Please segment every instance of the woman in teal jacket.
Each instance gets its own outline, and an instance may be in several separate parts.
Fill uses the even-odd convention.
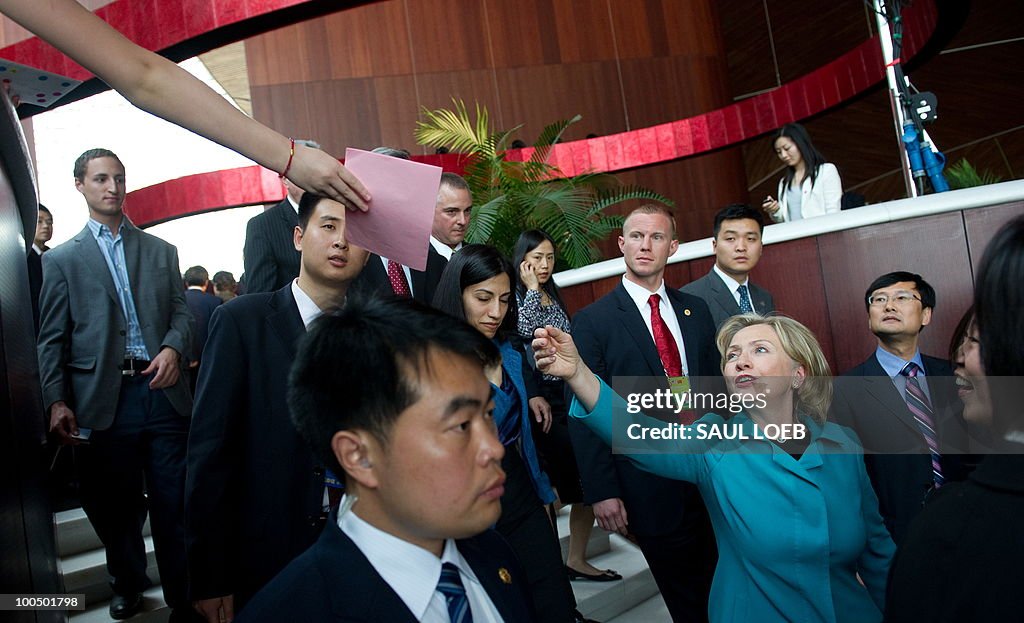
[[[534,344],[538,365],[545,373],[564,378],[576,395],[570,414],[585,423],[618,451],[624,451],[642,468],[653,473],[696,483],[704,498],[715,530],[720,556],[711,592],[709,611],[712,622],[752,621],[881,622],[886,578],[895,547],[882,522],[857,440],[848,430],[824,421],[832,395],[829,369],[815,337],[804,326],[789,318],[746,315],[730,318],[719,331],[718,344],[733,405],[742,398],[744,409],[727,419],[711,412],[690,426],[682,427],[628,412],[638,410],[604,384],[582,363],[570,336],[551,327],[538,330]],[[645,431],[670,432],[669,441],[636,441]],[[767,439],[778,431],[787,431],[794,437],[786,441]]]

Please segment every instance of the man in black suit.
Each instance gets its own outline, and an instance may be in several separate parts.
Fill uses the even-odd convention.
[[[195,321],[195,330],[193,334],[192,354],[189,366],[191,370],[190,381],[192,390],[194,395],[199,365],[202,360],[202,354],[208,335],[209,322],[214,310],[223,302],[217,296],[206,291],[209,284],[209,277],[208,272],[203,266],[193,266],[186,270],[184,276],[186,302]]]
[[[302,343],[292,373],[289,403],[296,428],[325,465],[344,475],[346,494],[317,543],[266,586],[239,615],[237,622],[324,621],[375,621],[395,623],[502,620],[511,623],[534,621],[525,592],[526,579],[511,549],[491,527],[500,515],[505,476],[500,464],[505,451],[498,438],[491,415],[494,405],[484,368],[500,362],[497,348],[476,330],[438,311],[405,299],[369,300],[320,319]]]
[[[921,354],[918,345],[919,333],[930,323],[936,302],[935,291],[919,274],[899,271],[880,276],[866,289],[865,300],[870,327],[878,342],[875,352],[864,362],[836,379],[831,419],[856,431],[864,446],[866,467],[879,501],[880,512],[895,543],[900,544],[912,519],[918,514],[928,493],[945,482],[962,479],[967,475],[962,453],[966,445],[966,434],[952,370],[949,361]]]
[[[33,315],[36,330],[38,334],[39,322],[39,300],[42,284],[42,254],[50,249],[46,244],[52,237],[53,218],[51,212],[42,204],[38,204],[37,223],[33,244],[27,255],[27,266]]]
[[[762,254],[762,236],[764,223],[762,213],[745,204],[731,204],[720,211],[715,215],[712,246],[717,260],[708,274],[682,287],[681,291],[701,298],[707,303],[717,330],[730,316],[753,312],[763,315],[775,311],[772,295],[768,291],[752,283],[748,274],[755,268]]]
[[[473,201],[469,186],[465,179],[455,173],[445,172],[441,177],[430,238],[431,251],[447,264],[453,253],[462,248],[470,224]]]
[[[304,191],[286,178],[282,180],[287,195],[281,202],[249,220],[246,229],[246,235],[243,251],[245,293],[275,292],[299,276],[300,258],[292,242],[294,229],[297,225],[298,203]],[[296,140],[296,142],[319,150],[320,145],[312,141]]]
[[[426,304],[431,304],[434,292],[446,265],[447,261],[431,247],[428,252],[427,265],[424,271],[416,270],[387,258],[375,254],[371,254],[364,269],[352,286],[352,294],[362,296],[376,294],[395,295],[405,297],[411,297]],[[375,153],[408,160],[411,156],[407,150],[386,147],[378,147],[371,151]]]
[[[615,377],[643,377],[661,389],[670,387],[670,377],[694,382],[695,392],[722,390],[719,357],[714,341],[715,328],[708,307],[700,298],[665,288],[663,276],[667,259],[678,247],[673,216],[662,207],[650,205],[635,209],[627,218],[618,242],[627,266],[622,283],[610,293],[577,313],[570,330],[584,361],[599,376],[621,393],[622,385],[612,383]],[[634,534],[675,622],[707,620],[707,599],[716,556],[708,515],[697,489],[689,483],[663,478],[643,471],[613,451],[583,425],[570,420],[570,430],[584,490],[584,501],[593,505],[599,525],[608,530]]]
[[[292,236],[302,260],[299,277],[275,292],[241,296],[219,307],[213,316],[200,374],[188,451],[188,475],[186,485],[186,535],[191,597],[202,614],[212,623],[229,616],[295,557],[316,540],[324,522],[325,471],[303,443],[289,420],[287,401],[288,375],[300,339],[317,315],[344,304],[347,289],[366,261],[367,251],[346,243],[344,205],[306,192],[299,203],[298,224]]]

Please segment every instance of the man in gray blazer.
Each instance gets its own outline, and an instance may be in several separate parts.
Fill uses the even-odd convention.
[[[764,222],[761,212],[745,204],[732,204],[717,212],[714,223],[714,237],[712,244],[717,261],[707,275],[680,288],[683,292],[700,297],[706,302],[710,310],[717,330],[729,317],[742,313],[755,312],[763,315],[775,310],[771,293],[749,281],[749,274],[759,262],[762,251],[762,237]]]
[[[76,187],[86,200],[90,219],[80,234],[44,255],[38,356],[43,399],[50,418],[50,431],[64,444],[79,444],[81,495],[84,510],[106,548],[108,570],[115,594],[109,610],[115,620],[130,617],[141,607],[141,592],[148,586],[146,553],[142,533],[148,505],[160,578],[173,620],[186,620],[193,614],[186,597],[183,516],[186,446],[192,401],[181,362],[190,349],[193,321],[185,301],[175,247],[136,228],[122,212],[125,195],[125,171],[120,159],[107,149],[91,149],[77,159],[74,169]]]

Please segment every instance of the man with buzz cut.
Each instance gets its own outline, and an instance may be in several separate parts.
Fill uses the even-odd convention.
[[[326,519],[325,469],[300,439],[290,421],[287,408],[288,374],[300,340],[316,316],[345,305],[349,286],[363,268],[368,252],[346,242],[346,207],[336,201],[306,192],[298,203],[298,224],[293,231],[293,246],[302,258],[298,276],[274,292],[240,296],[218,307],[213,315],[198,381],[192,429],[189,437],[185,533],[189,564],[189,592],[197,608],[210,623],[229,620],[262,586],[317,539]],[[362,362],[361,353],[348,353]]]
[[[492,528],[500,514],[505,475],[500,464],[505,450],[498,437],[493,417],[492,388],[483,370],[500,362],[500,354],[492,342],[468,325],[411,299],[354,301],[338,313],[319,318],[300,347],[291,376],[289,403],[294,424],[322,462],[344,477],[346,493],[316,544],[293,562],[251,601],[238,617],[238,623],[278,623],[282,621],[356,621],[394,623],[530,622],[536,620],[525,591],[527,580],[510,547]]]
[[[125,198],[125,169],[118,156],[106,149],[90,149],[74,162],[75,185],[87,204],[90,219],[79,234],[44,255],[38,357],[44,404],[49,415],[50,430],[62,444],[80,444],[77,453],[82,507],[104,546],[113,594],[109,609],[112,619],[128,619],[142,608],[142,592],[151,584],[146,573],[147,555],[142,531],[148,508],[158,569],[166,603],[172,608],[171,621],[188,621],[193,615],[186,594],[183,518],[186,444],[192,400],[182,362],[190,353],[193,321],[185,301],[176,247],[136,228],[122,211]]]
[[[762,238],[764,223],[762,213],[745,204],[732,204],[717,212],[714,221],[712,247],[715,254],[715,263],[708,274],[682,287],[681,291],[701,298],[706,302],[713,317],[716,328],[720,327],[729,317],[743,313],[756,313],[764,315],[774,311],[774,302],[771,293],[750,281],[749,274],[757,265],[762,253]]]
[[[578,312],[573,320],[571,332],[584,362],[616,391],[623,392],[623,385],[614,381],[616,377],[637,379],[646,386],[630,389],[623,394],[678,389],[693,383],[694,392],[705,393],[723,389],[713,321],[707,305],[700,298],[665,287],[665,264],[678,247],[674,217],[664,206],[644,205],[629,213],[618,241],[627,268],[620,284],[605,296]],[[604,529],[635,536],[674,622],[706,621],[711,578],[717,557],[707,511],[696,486],[643,472],[624,456],[616,454],[585,426],[570,419],[570,433],[584,491],[584,502],[592,504],[598,523]]]
[[[967,463],[963,454],[966,443],[966,431],[952,369],[948,361],[922,354],[919,347],[919,335],[931,321],[936,304],[936,290],[919,275],[904,270],[881,275],[870,284],[864,295],[869,327],[877,339],[876,349],[868,359],[836,379],[830,419],[855,431],[864,446],[866,468],[878,498],[880,513],[895,543],[901,544],[914,517],[919,513],[928,494],[947,482],[961,480],[967,476]]]

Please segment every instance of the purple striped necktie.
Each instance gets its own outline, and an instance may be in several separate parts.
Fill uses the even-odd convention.
[[[909,362],[900,373],[906,377],[906,403],[924,437],[931,456],[931,464],[935,486],[940,488],[945,482],[941,467],[941,456],[934,421],[934,412],[927,396],[924,392],[917,377],[922,370],[915,362]]]

